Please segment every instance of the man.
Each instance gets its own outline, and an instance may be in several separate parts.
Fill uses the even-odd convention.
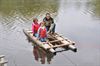
[[[49,33],[53,33],[51,34],[55,33],[55,26],[56,26],[54,22],[54,20],[49,13],[46,13],[46,17],[42,20],[46,23],[46,28],[48,32]]]

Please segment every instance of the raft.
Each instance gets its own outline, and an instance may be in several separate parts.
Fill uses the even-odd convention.
[[[24,34],[25,34],[30,41],[38,46],[40,46],[40,47],[53,53],[54,53],[57,51],[54,49],[59,48],[63,48],[69,50],[73,50],[71,51],[77,52],[77,48],[73,46],[76,45],[74,44],[76,43],[70,40],[65,38],[59,34],[57,33],[53,33],[55,34],[48,33],[47,37],[48,35],[47,40],[47,42],[42,42],[39,40],[34,36],[33,35],[31,30],[27,30],[23,29]]]

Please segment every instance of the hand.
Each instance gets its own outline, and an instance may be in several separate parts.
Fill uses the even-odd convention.
[[[48,44],[49,42],[47,39],[46,43]]]
[[[49,31],[46,33],[50,33],[50,29]]]
[[[47,34],[50,33],[48,30]]]
[[[39,38],[36,38],[36,40],[39,40]]]

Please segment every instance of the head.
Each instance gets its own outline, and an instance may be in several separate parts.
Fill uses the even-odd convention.
[[[41,25],[42,27],[45,26],[45,22],[41,22]]]
[[[46,13],[46,18],[49,19],[50,19],[51,16],[50,13]]]
[[[38,21],[37,17],[36,19],[35,17],[33,20],[34,23],[37,23]]]

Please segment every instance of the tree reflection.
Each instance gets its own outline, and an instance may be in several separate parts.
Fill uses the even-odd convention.
[[[93,10],[95,15],[98,17],[100,17],[100,0],[93,0],[93,4],[94,6]]]
[[[10,16],[8,15],[12,16],[16,13],[19,14],[17,13],[21,14],[20,13],[25,16],[28,16],[26,15],[31,16],[32,14],[32,17],[34,13],[35,14],[46,11],[53,12],[57,12],[58,6],[58,1],[56,0],[0,0],[0,10],[1,14],[8,16]]]

